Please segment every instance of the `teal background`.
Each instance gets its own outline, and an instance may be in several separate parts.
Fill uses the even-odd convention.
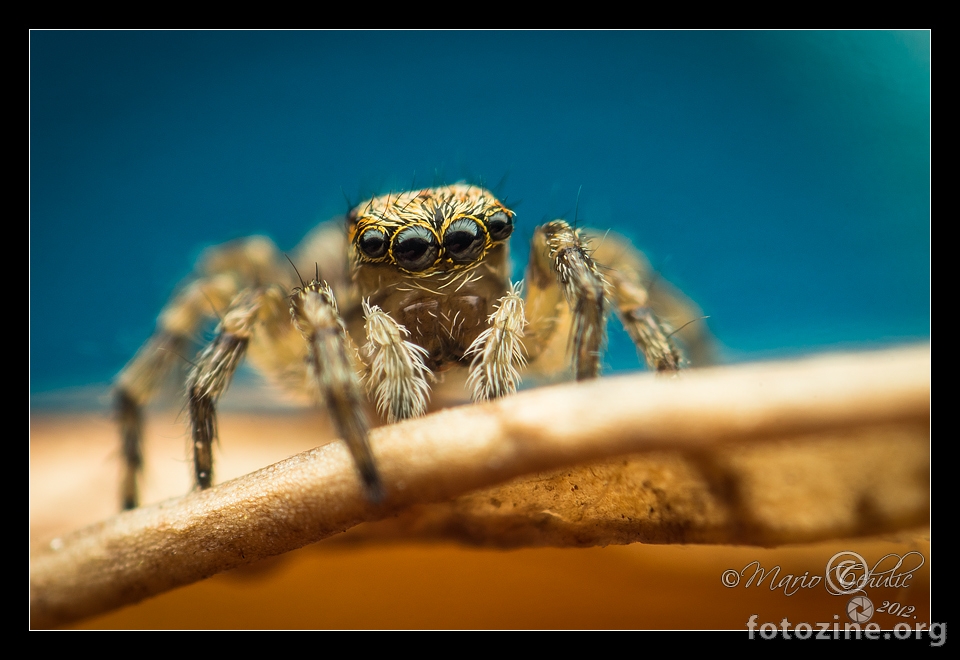
[[[925,31],[791,32],[225,32],[32,31],[30,37],[30,391],[107,383],[149,335],[160,308],[205,246],[254,233],[265,233],[288,251],[310,227],[372,193],[466,179],[492,186],[519,215],[513,250],[519,278],[533,226],[559,216],[630,235],[661,273],[700,302],[730,361],[789,356],[825,350],[869,348],[930,337],[930,33]],[[638,369],[640,364],[622,332],[613,332],[606,370]]]

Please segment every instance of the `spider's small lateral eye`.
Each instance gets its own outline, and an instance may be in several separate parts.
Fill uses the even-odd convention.
[[[444,247],[448,255],[456,262],[470,262],[476,259],[482,251],[485,243],[483,232],[477,222],[471,218],[460,218],[451,223],[444,235]]]
[[[498,211],[487,219],[487,225],[491,238],[496,241],[504,240],[512,234],[513,228],[512,218],[506,213],[502,211]]]
[[[393,254],[398,265],[409,271],[421,271],[431,266],[435,263],[439,250],[439,246],[433,233],[427,228],[420,226],[414,226],[403,230],[395,236],[393,244]]]
[[[363,232],[358,241],[358,247],[365,256],[375,259],[385,255],[388,247],[388,238],[385,232],[377,228],[371,228]]]

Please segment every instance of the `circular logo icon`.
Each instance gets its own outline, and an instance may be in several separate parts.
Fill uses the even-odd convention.
[[[836,595],[847,595],[862,592],[870,577],[870,571],[864,558],[856,552],[848,551],[837,552],[828,562],[825,570],[826,587],[829,593]]]
[[[874,606],[871,600],[865,596],[854,596],[847,604],[846,611],[849,618],[856,623],[864,623],[868,621],[872,618],[874,611]]]

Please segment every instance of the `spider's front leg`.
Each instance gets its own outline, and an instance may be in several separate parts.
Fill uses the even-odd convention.
[[[574,374],[578,380],[599,376],[609,306],[613,304],[625,328],[651,369],[658,371],[676,371],[681,365],[681,356],[666,327],[651,309],[648,292],[641,282],[639,258],[633,248],[611,238],[602,250],[590,251],[580,233],[563,220],[555,220],[539,227],[535,231],[527,274],[528,291],[527,304],[531,321],[528,334],[532,336],[530,359],[535,359],[563,322],[570,324]],[[562,309],[564,301],[569,311]]]
[[[593,378],[600,374],[602,348],[606,337],[605,330],[607,313],[605,280],[597,264],[591,257],[578,232],[563,220],[556,220],[540,226],[534,232],[527,274],[527,304],[531,321],[528,334],[532,336],[529,357],[531,361],[537,358],[547,344],[565,315],[558,307],[565,301],[569,309],[570,318],[573,370],[577,380]]]
[[[320,396],[326,403],[337,429],[347,445],[358,468],[369,498],[376,503],[384,497],[383,486],[370,449],[368,439],[369,426],[364,408],[364,398],[351,356],[357,355],[356,348],[346,331],[332,291],[326,283],[315,280],[308,285],[296,290],[291,300],[290,312],[294,324],[305,340],[308,348],[308,372],[318,387]]]

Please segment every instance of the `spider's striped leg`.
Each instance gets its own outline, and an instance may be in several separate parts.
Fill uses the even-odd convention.
[[[223,310],[236,292],[236,281],[229,275],[198,279],[186,287],[161,313],[154,334],[125,367],[118,377],[114,387],[115,409],[120,426],[124,472],[121,482],[121,498],[123,509],[135,508],[139,502],[138,476],[142,468],[142,436],[143,430],[142,409],[160,390],[170,375],[183,360],[183,356],[189,348],[198,329],[214,315],[213,304]]]
[[[618,314],[625,329],[644,358],[649,368],[661,372],[677,371],[681,366],[682,358],[679,350],[671,338],[671,330],[654,313],[648,303],[649,296],[638,280],[634,280],[614,269],[608,276],[613,298],[617,306]]]
[[[525,323],[523,299],[519,296],[520,283],[512,285],[508,294],[500,298],[488,320],[489,327],[480,334],[465,353],[474,357],[467,383],[474,401],[482,401],[507,395],[515,392],[521,380],[519,371],[526,365],[523,341]]]
[[[578,380],[596,377],[600,373],[602,347],[605,341],[606,306],[604,277],[588,251],[578,231],[562,220],[555,220],[535,229],[527,275],[527,306],[530,323],[527,334],[533,338],[527,343],[530,348],[528,356],[531,361],[537,357],[566,316],[566,312],[560,303],[565,300],[569,309],[571,331],[572,357],[574,373]]]
[[[701,310],[694,303],[668,282],[651,274],[651,269],[645,258],[624,237],[611,233],[606,236],[594,252],[593,257],[602,265],[608,284],[609,296],[616,308],[623,325],[650,369],[662,372],[670,372],[688,364],[703,365],[716,362],[713,338],[703,319]],[[671,330],[676,326],[681,326],[678,331]]]
[[[193,447],[195,475],[197,486],[202,490],[211,486],[213,473],[212,444],[217,436],[217,415],[216,408],[219,398],[227,389],[248,348],[256,323],[259,319],[262,308],[277,300],[277,296],[265,296],[266,289],[246,289],[238,294],[229,306],[216,330],[215,338],[198,354],[196,364],[191,370],[187,380],[187,392]]]
[[[375,502],[383,499],[383,486],[368,443],[368,422],[364,408],[364,399],[352,357],[358,354],[347,333],[332,291],[326,283],[315,280],[308,285],[296,290],[291,300],[291,314],[294,324],[308,344],[308,371],[318,386],[320,396],[326,403],[337,429],[350,450],[370,499]]]
[[[429,372],[424,362],[428,351],[417,345],[402,338],[410,332],[376,305],[370,305],[365,299],[362,304],[367,341],[362,350],[363,358],[367,365],[366,384],[368,392],[376,402],[378,413],[390,423],[423,415],[426,411],[430,390],[426,377]]]
[[[156,329],[151,337],[119,374],[114,385],[115,410],[120,427],[124,472],[121,482],[121,498],[123,509],[135,508],[139,501],[138,477],[142,467],[143,407],[156,396],[188,351],[200,329],[227,306],[241,288],[260,281],[275,281],[277,270],[276,250],[268,239],[256,237],[208,250],[201,262],[197,277],[183,288],[165,307],[159,316]]]

